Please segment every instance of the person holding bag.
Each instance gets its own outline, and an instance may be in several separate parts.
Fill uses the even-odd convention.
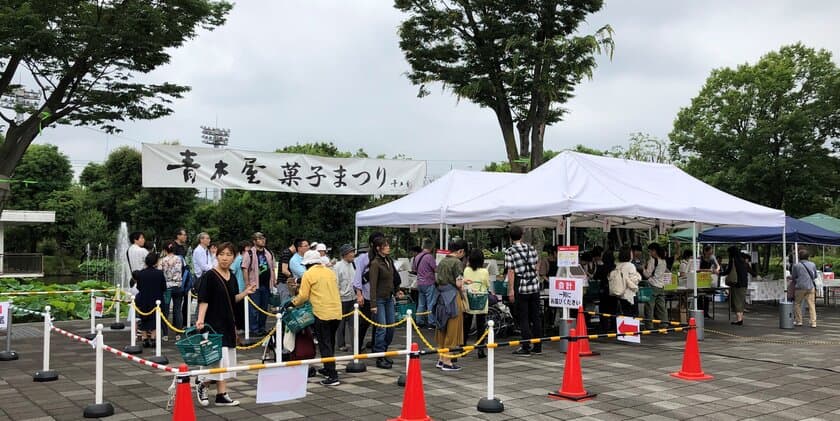
[[[641,276],[636,269],[636,267],[631,261],[632,256],[631,249],[627,247],[622,247],[619,252],[618,257],[619,263],[614,270],[611,271],[608,278],[610,295],[617,299],[617,313],[626,316],[636,317],[637,313],[637,309],[635,301],[636,295],[639,289],[638,285],[641,281]]]
[[[730,323],[734,325],[743,325],[743,317],[746,300],[749,274],[755,275],[743,257],[738,247],[733,246],[728,248],[729,260],[725,270],[720,273],[730,290],[730,299],[732,308],[736,314],[736,321]]]
[[[803,326],[802,315],[802,302],[805,301],[809,309],[810,323],[810,327],[815,328],[817,319],[815,302],[816,290],[817,268],[815,264],[809,260],[809,255],[808,251],[803,249],[798,252],[799,262],[792,266],[790,279],[794,282],[795,297],[794,308],[794,326]]]
[[[218,246],[216,258],[216,265],[202,275],[198,289],[198,316],[194,327],[200,331],[208,325],[217,333],[222,334],[222,356],[218,366],[222,368],[236,366],[237,362],[236,353],[236,331],[234,309],[235,303],[239,302],[256,290],[257,285],[249,283],[244,291],[239,292],[237,280],[232,274],[230,269],[236,254],[235,246],[229,242],[224,242]],[[239,401],[231,399],[227,393],[226,380],[237,376],[235,372],[206,375],[202,378],[196,378],[196,393],[198,402],[202,406],[206,406],[210,403],[206,392],[210,383],[215,380],[217,393],[215,399],[215,406],[239,406]]]
[[[473,292],[481,294],[488,294],[490,279],[490,275],[488,271],[484,266],[484,256],[482,250],[475,248],[469,252],[468,265],[464,270],[463,276],[466,287],[466,294]],[[474,318],[476,322],[476,338],[480,338],[486,330],[486,316],[488,312],[488,306],[486,302],[484,308],[479,310],[466,309],[463,317],[464,321],[463,326],[464,345],[466,345]],[[486,353],[484,348],[480,348],[477,353],[479,359],[486,358]]]
[[[661,321],[663,325],[667,325],[668,318],[664,294],[664,287],[666,283],[663,277],[667,271],[667,264],[664,258],[664,250],[659,244],[654,242],[648,246],[649,255],[649,259],[644,271],[644,275],[652,290],[653,296],[651,301],[644,304],[644,314],[646,329],[650,330],[654,327],[651,319],[657,319]]]

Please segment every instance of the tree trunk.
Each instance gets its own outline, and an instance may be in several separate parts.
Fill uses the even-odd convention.
[[[10,194],[10,183],[8,180],[14,175],[14,171],[29,146],[38,134],[38,119],[31,117],[18,126],[13,126],[8,129],[5,139],[0,146],[0,214],[6,208]]]
[[[531,135],[531,146],[530,167],[532,170],[538,167],[543,163],[544,153],[544,147],[543,143],[546,126],[544,122],[534,126]]]
[[[511,171],[517,173],[525,173],[525,167],[518,162],[519,156],[517,150],[516,137],[514,129],[514,125],[510,110],[510,108],[505,105],[494,110],[504,139],[507,156],[511,167]]]
[[[520,144],[520,156],[525,157],[530,155],[530,136],[531,128],[530,124],[525,121],[519,121],[516,125],[518,131]]]

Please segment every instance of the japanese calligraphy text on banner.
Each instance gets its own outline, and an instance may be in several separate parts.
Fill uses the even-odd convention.
[[[142,173],[143,187],[162,188],[213,188],[255,190],[317,194],[358,195],[401,195],[410,193],[422,187],[426,176],[426,161],[349,158],[328,158],[309,155],[256,152],[175,145],[142,144]]]
[[[583,282],[586,280],[575,278],[563,278],[549,277],[549,307],[557,307],[575,309],[582,305],[583,291]]]
[[[579,265],[579,246],[576,245],[572,246],[558,246],[557,249],[558,255],[557,259],[557,263],[558,267],[573,267]]]

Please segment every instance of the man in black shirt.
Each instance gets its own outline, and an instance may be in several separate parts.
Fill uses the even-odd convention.
[[[187,231],[183,228],[179,228],[176,232],[175,247],[173,253],[179,256],[186,257],[187,253],[187,249],[186,245],[187,239]]]

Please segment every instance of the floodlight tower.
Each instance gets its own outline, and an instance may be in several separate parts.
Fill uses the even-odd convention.
[[[20,124],[24,121],[26,112],[36,108],[39,104],[40,96],[38,92],[33,90],[29,90],[22,87],[18,87],[10,92],[0,96],[0,107],[15,110],[16,112],[15,123]]]
[[[230,128],[224,128],[204,126],[200,126],[202,134],[202,142],[211,145],[216,149],[224,148],[229,144]],[[222,189],[212,189],[213,193],[212,198],[213,202],[217,202],[221,199]],[[205,198],[209,197],[207,188],[205,194]]]

